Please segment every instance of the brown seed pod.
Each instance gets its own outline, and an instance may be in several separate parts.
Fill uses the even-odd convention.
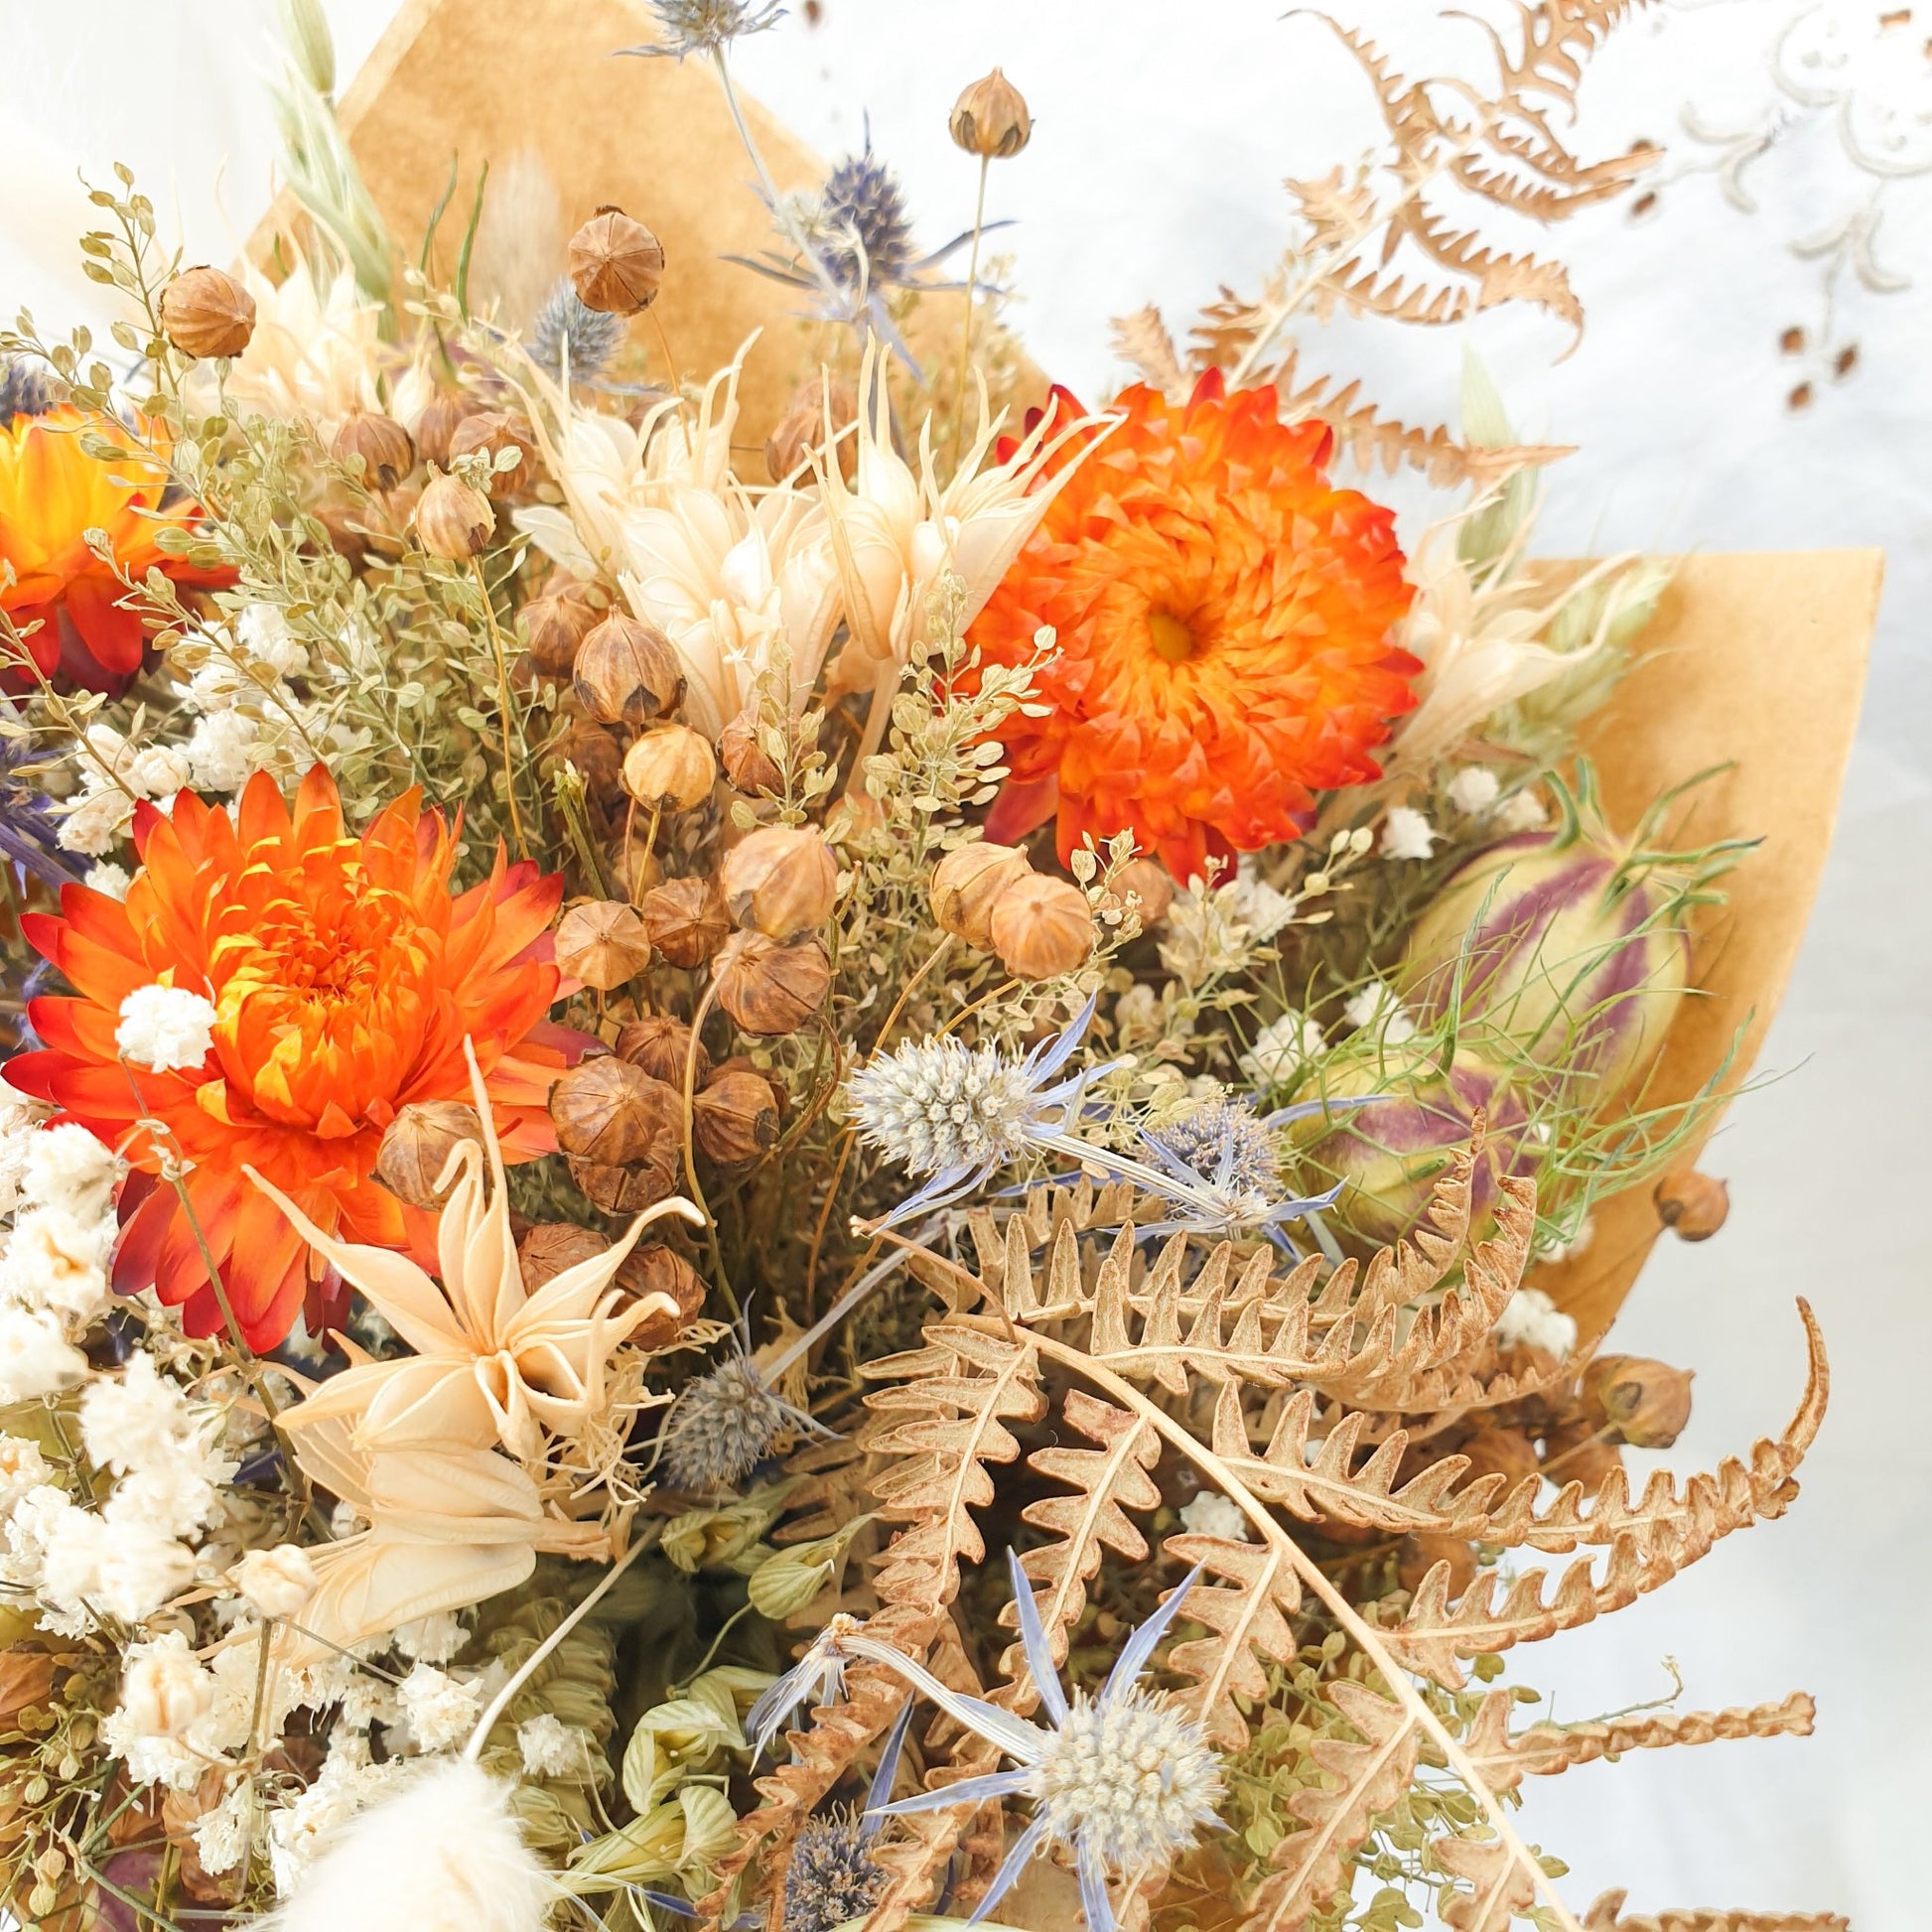
[[[1114,879],[1114,890],[1124,901],[1130,894],[1140,899],[1140,917],[1143,928],[1151,928],[1165,920],[1176,890],[1172,876],[1156,861],[1144,857],[1131,860]]]
[[[461,390],[439,390],[425,407],[417,422],[414,439],[419,454],[425,462],[446,468],[450,460],[452,440],[459,426],[482,406],[472,396]]]
[[[779,768],[759,744],[759,719],[755,710],[748,708],[724,728],[719,747],[720,759],[731,783],[740,791],[750,796],[782,791],[783,778]]]
[[[383,1133],[375,1165],[375,1175],[395,1196],[420,1209],[435,1209],[442,1201],[437,1186],[455,1147],[466,1140],[482,1146],[483,1135],[480,1116],[473,1107],[452,1100],[405,1104]]]
[[[676,708],[684,692],[684,680],[675,651],[661,629],[627,614],[614,611],[587,633],[578,650],[572,689],[591,717],[604,724],[624,723],[638,729]]]
[[[949,131],[955,146],[982,159],[1009,158],[1020,153],[1031,139],[1031,118],[1025,98],[996,66],[987,75],[969,85],[960,94],[949,117]]]
[[[584,719],[576,719],[567,727],[550,755],[556,763],[570,762],[583,777],[588,791],[608,810],[621,801],[621,752],[618,742],[608,729]]]
[[[1689,1168],[1667,1174],[1655,1187],[1653,1199],[1660,1220],[1681,1239],[1694,1242],[1709,1239],[1725,1225],[1728,1210],[1727,1182]]]
[[[416,452],[409,435],[399,422],[379,412],[356,410],[345,418],[332,441],[331,452],[337,462],[347,466],[351,459],[359,459],[364,486],[385,492],[391,490],[415,468]]]
[[[508,497],[530,489],[537,478],[538,468],[536,448],[528,421],[504,411],[479,411],[464,418],[455,428],[449,440],[450,458],[487,452],[492,464],[487,491],[492,498]],[[513,467],[496,468],[498,457],[505,451],[514,451],[517,460]]]
[[[773,1072],[760,1066],[747,1054],[735,1054],[716,1065],[713,1078],[729,1073],[742,1073],[754,1075],[767,1084],[781,1124],[790,1112],[790,1098],[782,1080]]]
[[[1589,1362],[1583,1375],[1580,1410],[1590,1428],[1608,1431],[1621,1442],[1640,1449],[1665,1449],[1673,1445],[1689,1420],[1692,1403],[1692,1374],[1656,1360],[1624,1355],[1602,1355]]]
[[[226,272],[205,265],[189,269],[169,282],[160,295],[161,326],[171,345],[183,353],[198,359],[237,356],[247,347],[256,323],[256,304],[243,286]]]
[[[723,1166],[742,1165],[776,1144],[779,1132],[779,1116],[769,1083],[756,1072],[731,1070],[719,1073],[694,1099],[694,1134],[707,1157]]]
[[[693,809],[708,799],[717,780],[716,761],[708,741],[698,732],[676,722],[657,726],[638,737],[624,756],[622,766],[623,785],[629,794],[650,807],[677,811]]]
[[[1034,874],[1013,882],[996,899],[989,919],[994,948],[1011,973],[1029,980],[1046,980],[1073,972],[1088,959],[1095,933],[1088,903],[1080,888],[1069,881]]]
[[[638,909],[653,947],[670,965],[693,970],[710,960],[732,934],[732,923],[714,880],[692,877],[665,882],[645,892]]]
[[[619,1056],[681,1093],[684,1085],[687,1055],[691,1053],[692,1039],[689,1028],[669,1016],[651,1015],[621,1027],[614,1048]],[[702,1087],[711,1077],[711,1058],[701,1042],[697,1043],[693,1076],[695,1085]]]
[[[416,528],[419,542],[429,554],[450,561],[467,561],[483,551],[495,526],[495,514],[487,497],[454,476],[439,472],[431,476],[416,506]]]
[[[573,1180],[587,1199],[604,1212],[615,1215],[634,1215],[675,1194],[683,1175],[680,1159],[653,1160],[627,1166],[613,1166],[571,1157],[567,1164]]]
[[[806,379],[794,392],[767,439],[764,452],[767,471],[773,483],[780,483],[800,469],[812,451],[824,446],[827,433],[826,418],[829,407],[831,435],[836,439],[841,473],[849,483],[856,476],[857,455],[856,439],[842,434],[857,421],[856,399],[851,386],[835,375],[828,380],[822,372]]]
[[[349,503],[338,497],[324,497],[311,506],[310,513],[322,525],[331,548],[356,568],[360,567],[371,550],[370,535],[362,523],[364,511],[361,505]]]
[[[773,1037],[793,1034],[820,1010],[829,991],[830,975],[829,959],[822,943],[813,937],[781,943],[754,930],[734,933],[720,951],[714,969],[718,1003],[743,1033]]]
[[[642,922],[629,904],[619,900],[590,900],[569,907],[559,920],[554,941],[555,961],[561,972],[600,992],[608,992],[631,979],[649,963],[651,947]]]
[[[1469,1458],[1470,1466],[1462,1481],[1469,1482],[1487,1474],[1501,1473],[1511,1488],[1525,1476],[1537,1474],[1539,1466],[1535,1447],[1527,1437],[1515,1430],[1484,1426],[1457,1447],[1456,1452]]]
[[[929,893],[934,916],[941,928],[962,938],[981,951],[993,950],[991,918],[994,905],[1010,887],[1032,875],[1032,864],[1023,850],[980,840],[947,853],[934,871]]]
[[[518,1261],[525,1289],[533,1293],[565,1270],[604,1253],[610,1244],[605,1236],[573,1222],[537,1224],[526,1230],[517,1242]]]
[[[572,235],[568,250],[568,271],[573,287],[586,306],[601,313],[630,316],[648,307],[657,295],[665,265],[664,247],[650,230],[614,206],[604,206]]]
[[[787,940],[823,926],[831,915],[838,893],[838,865],[830,848],[816,832],[800,827],[773,825],[753,831],[727,854],[720,871],[720,884],[727,907],[735,919],[774,939]]]
[[[662,1309],[646,1317],[629,1336],[631,1344],[646,1349],[663,1348],[673,1341],[701,1312],[706,1296],[705,1285],[689,1262],[670,1247],[655,1243],[637,1247],[620,1268],[616,1284],[633,1301],[664,1295],[676,1303],[676,1313]]]
[[[1460,1597],[1475,1580],[1477,1568],[1472,1545],[1460,1539],[1433,1533],[1412,1533],[1402,1538],[1397,1550],[1397,1580],[1401,1587],[1412,1593],[1418,1589],[1427,1574],[1441,1561],[1449,1564],[1449,1595],[1451,1601]]]
[[[579,648],[602,615],[582,596],[551,591],[526,603],[518,615],[518,622],[531,654],[544,672],[557,677],[571,676]]]
[[[568,1069],[553,1086],[548,1109],[563,1152],[599,1165],[621,1166],[650,1160],[667,1143],[674,1151],[682,1141],[682,1103],[678,1092],[621,1059],[606,1054]]]
[[[1543,1442],[1543,1461],[1546,1477],[1557,1484],[1580,1481],[1592,1493],[1610,1471],[1623,1468],[1619,1446],[1602,1438],[1586,1423],[1572,1422],[1551,1431]]]

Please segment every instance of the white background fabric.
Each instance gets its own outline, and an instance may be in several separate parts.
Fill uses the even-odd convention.
[[[1835,1404],[1793,1516],[1730,1541],[1669,1588],[1608,1620],[1513,1657],[1514,1674],[1552,1689],[1559,1717],[1587,1717],[1657,1696],[1672,1655],[1698,1708],[1816,1692],[1815,1738],[1643,1755],[1532,1786],[1526,1830],[1569,1861],[1579,1907],[1601,1885],[1628,1884],[1632,1910],[1695,1904],[1845,1909],[1864,1932],[1926,1922],[1920,1812],[1932,1761],[1932,1684],[1922,1660],[1932,1435],[1924,1421],[1932,1336],[1924,1214],[1932,962],[1932,674],[1923,616],[1932,572],[1932,382],[1923,351],[1932,305],[1932,183],[1900,178],[1887,186],[1876,255],[1917,285],[1878,296],[1846,279],[1838,339],[1858,341],[1859,368],[1796,415],[1783,398],[1807,368],[1779,357],[1777,336],[1818,320],[1821,267],[1786,248],[1866,207],[1876,181],[1848,157],[1844,130],[1898,167],[1932,140],[1932,15],[1880,28],[1878,5],[1723,0],[1651,12],[1621,34],[1590,76],[1580,140],[1590,155],[1646,135],[1671,150],[1654,215],[1591,214],[1558,236],[1590,318],[1583,347],[1561,362],[1565,331],[1535,318],[1485,318],[1472,334],[1526,434],[1582,446],[1552,477],[1541,548],[1886,546],[1890,572],[1866,714],[1812,933],[1764,1059],[1785,1077],[1737,1108],[1709,1165],[1731,1177],[1734,1212],[1717,1242],[1661,1249],[1621,1318],[1619,1344],[1699,1369],[1697,1413],[1671,1463],[1706,1468],[1787,1415],[1803,1365],[1794,1295],[1812,1298],[1834,1350]],[[960,84],[1000,62],[1034,104],[1034,145],[994,174],[988,214],[1009,217],[1023,332],[1048,371],[1090,394],[1122,378],[1106,349],[1106,319],[1157,299],[1177,330],[1222,281],[1252,292],[1286,239],[1281,177],[1346,160],[1372,137],[1366,98],[1318,26],[1253,0],[1178,9],[1150,0],[826,1],[816,28],[796,16],[742,50],[744,82],[829,156],[872,140],[900,171],[924,240],[940,243],[971,220],[972,167],[946,142],[944,116]],[[0,119],[0,305],[28,301],[49,326],[91,312],[69,246],[84,217],[72,174],[125,159],[189,237],[191,259],[222,259],[265,204],[275,143],[258,79],[271,55],[260,0],[0,0],[9,87]],[[1311,345],[1320,364],[1358,368],[1389,407],[1420,418],[1451,412],[1459,343],[1381,325]],[[1466,41],[1419,0],[1338,9],[1373,28],[1410,72]],[[1768,127],[1774,138],[1743,178],[1755,214],[1725,202],[1703,146],[1679,125],[1687,102],[1707,132]],[[375,44],[390,0],[330,0],[346,74]],[[1772,86],[1769,51],[1786,28],[1785,59],[1843,103],[1807,108]]]

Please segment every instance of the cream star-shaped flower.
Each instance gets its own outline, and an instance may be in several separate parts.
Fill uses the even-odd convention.
[[[678,1311],[672,1297],[652,1293],[625,1306],[613,1280],[646,1226],[667,1213],[701,1224],[701,1212],[679,1195],[646,1210],[607,1251],[562,1271],[534,1294],[526,1291],[510,1225],[503,1165],[478,1063],[466,1041],[476,1105],[487,1143],[459,1142],[440,1177],[447,1196],[438,1225],[440,1285],[408,1257],[385,1249],[342,1242],[323,1232],[287,1197],[252,1169],[245,1170],[319,1253],[364,1296],[414,1353],[389,1359],[361,1358],[283,1416],[291,1430],[347,1419],[356,1450],[487,1449],[498,1443],[526,1462],[540,1455],[543,1430],[569,1438],[603,1411],[609,1358],[637,1325],[656,1313]]]

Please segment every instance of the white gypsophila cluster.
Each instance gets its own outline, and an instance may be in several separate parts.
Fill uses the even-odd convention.
[[[1451,777],[1447,787],[1449,803],[1458,812],[1466,816],[1478,817],[1486,813],[1495,805],[1500,789],[1499,781],[1494,770],[1478,765],[1460,767]]]
[[[543,1713],[518,1723],[516,1733],[522,1767],[526,1775],[541,1777],[588,1777],[594,1763],[595,1741],[583,1727],[565,1724],[553,1714]]]
[[[123,1515],[137,1512],[151,1525],[179,1538],[204,1529],[220,1506],[221,1492],[238,1465],[219,1446],[225,1417],[210,1406],[192,1404],[179,1387],[161,1375],[151,1355],[139,1350],[130,1357],[119,1379],[98,1377],[80,1398],[79,1413],[82,1439],[92,1461],[122,1476],[106,1507]]]
[[[17,1503],[33,1489],[51,1484],[53,1471],[40,1446],[29,1439],[12,1435],[0,1435],[0,1516],[9,1515]]]
[[[307,1603],[320,1583],[311,1554],[299,1545],[283,1544],[271,1548],[248,1550],[227,1574],[241,1600],[263,1618],[295,1617]]]
[[[1427,860],[1432,854],[1437,834],[1424,813],[1410,806],[1398,805],[1389,808],[1385,816],[1380,844],[1384,858],[1400,861]]]
[[[0,1215],[10,1215],[20,1203],[27,1162],[33,1150],[34,1137],[42,1122],[49,1117],[51,1110],[0,1081]]]
[[[1504,1347],[1526,1346],[1539,1349],[1563,1359],[1575,1348],[1579,1332],[1577,1319],[1559,1310],[1547,1292],[1532,1288],[1518,1288],[1507,1303],[1493,1329],[1497,1340]]]
[[[199,1069],[211,1047],[216,1011],[210,1002],[190,990],[157,983],[136,988],[121,1002],[115,1039],[118,1051],[131,1062],[159,1072]]]
[[[1548,822],[1548,810],[1542,798],[1535,791],[1521,791],[1512,796],[1497,813],[1496,822],[1504,832],[1514,835],[1542,829]]]
[[[376,1762],[369,1757],[365,1740],[351,1732],[340,1737],[332,1731],[330,1752],[316,1778],[288,1802],[268,1814],[268,1846],[271,1868],[279,1894],[286,1899],[340,1833],[362,1810],[394,1792],[409,1774],[409,1761],[400,1758]]]
[[[199,1815],[192,1827],[200,1862],[207,1871],[218,1875],[235,1869],[258,1835],[259,1807],[252,1779],[245,1775],[238,1777],[217,1803]]]
[[[1077,1695],[1021,1788],[1034,1799],[1049,1840],[1115,1870],[1133,1871],[1194,1846],[1203,1828],[1218,1825],[1216,1808],[1223,1788],[1218,1759],[1200,1726],[1163,1699],[1136,1686],[1095,1701]]]
[[[1344,1017],[1357,1031],[1376,1034],[1385,1045],[1399,1045],[1414,1037],[1418,1030],[1415,1021],[1403,1006],[1394,988],[1379,979],[1368,982],[1344,1002]]]
[[[439,1752],[465,1742],[474,1729],[483,1707],[483,1687],[479,1682],[461,1680],[428,1663],[418,1662],[396,1688],[398,1705],[416,1748],[422,1752]]]
[[[1325,1041],[1320,1025],[1308,1015],[1288,1011],[1260,1030],[1250,1047],[1238,1057],[1241,1072],[1255,1087],[1264,1089],[1280,1084],[1294,1075],[1300,1067],[1324,1052]]]
[[[90,890],[117,900],[125,900],[132,882],[132,875],[120,864],[105,860],[97,860],[85,873],[82,883]]]
[[[878,1055],[850,1076],[848,1095],[862,1139],[918,1177],[956,1168],[1004,1166],[1026,1152],[1035,1111],[1035,1087],[1023,1065],[991,1045],[969,1047],[948,1035],[902,1044],[890,1054]]]
[[[123,1654],[123,1676],[118,1704],[101,1721],[101,1741],[107,1752],[123,1761],[131,1782],[184,1790],[195,1787],[209,1768],[248,1746],[258,1718],[273,1735],[290,1713],[286,1690],[272,1673],[263,1681],[257,1644],[241,1643],[219,1648],[206,1665],[196,1657],[181,1631],[168,1631],[153,1639],[131,1643]]]
[[[1225,889],[1235,915],[1246,928],[1250,942],[1259,945],[1270,941],[1289,923],[1294,913],[1294,900],[1261,879],[1255,860],[1245,854],[1239,863],[1235,877]]]
[[[1252,1541],[1247,1515],[1238,1505],[1218,1492],[1203,1490],[1179,1509],[1178,1514],[1183,1528],[1192,1533],[1229,1541]]]
[[[390,1633],[393,1646],[400,1655],[410,1659],[438,1665],[447,1663],[461,1652],[469,1640],[469,1630],[455,1612],[443,1611],[400,1624]]]

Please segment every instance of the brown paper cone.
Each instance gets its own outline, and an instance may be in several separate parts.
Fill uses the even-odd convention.
[[[398,242],[412,251],[459,159],[455,207],[469,207],[479,166],[530,147],[544,158],[573,225],[607,202],[621,205],[660,234],[669,263],[655,315],[685,375],[722,367],[756,329],[765,332],[742,384],[745,443],[760,444],[810,355],[799,293],[720,260],[769,245],[769,224],[717,83],[704,63],[612,58],[614,50],[651,38],[650,16],[628,0],[408,0],[343,102],[342,119],[374,198]],[[1859,705],[1883,561],[1876,551],[1692,557],[1682,564],[1637,651],[1643,660],[1584,735],[1583,750],[1597,761],[1612,826],[1627,828],[1660,792],[1727,759],[1736,767],[1697,792],[1694,838],[1760,837],[1764,845],[1725,881],[1728,899],[1699,933],[1699,997],[1677,1019],[1647,1098],[1655,1105],[1688,1099],[1715,1075],[1744,1028],[1725,1084],[1744,1079],[1784,988],[1818,887]],[[1647,1188],[1605,1202],[1589,1252],[1538,1277],[1591,1337],[1607,1326],[1659,1230]],[[780,192],[817,184],[820,161],[763,110],[747,103],[748,120]],[[957,305],[927,304],[926,341],[957,343]]]

